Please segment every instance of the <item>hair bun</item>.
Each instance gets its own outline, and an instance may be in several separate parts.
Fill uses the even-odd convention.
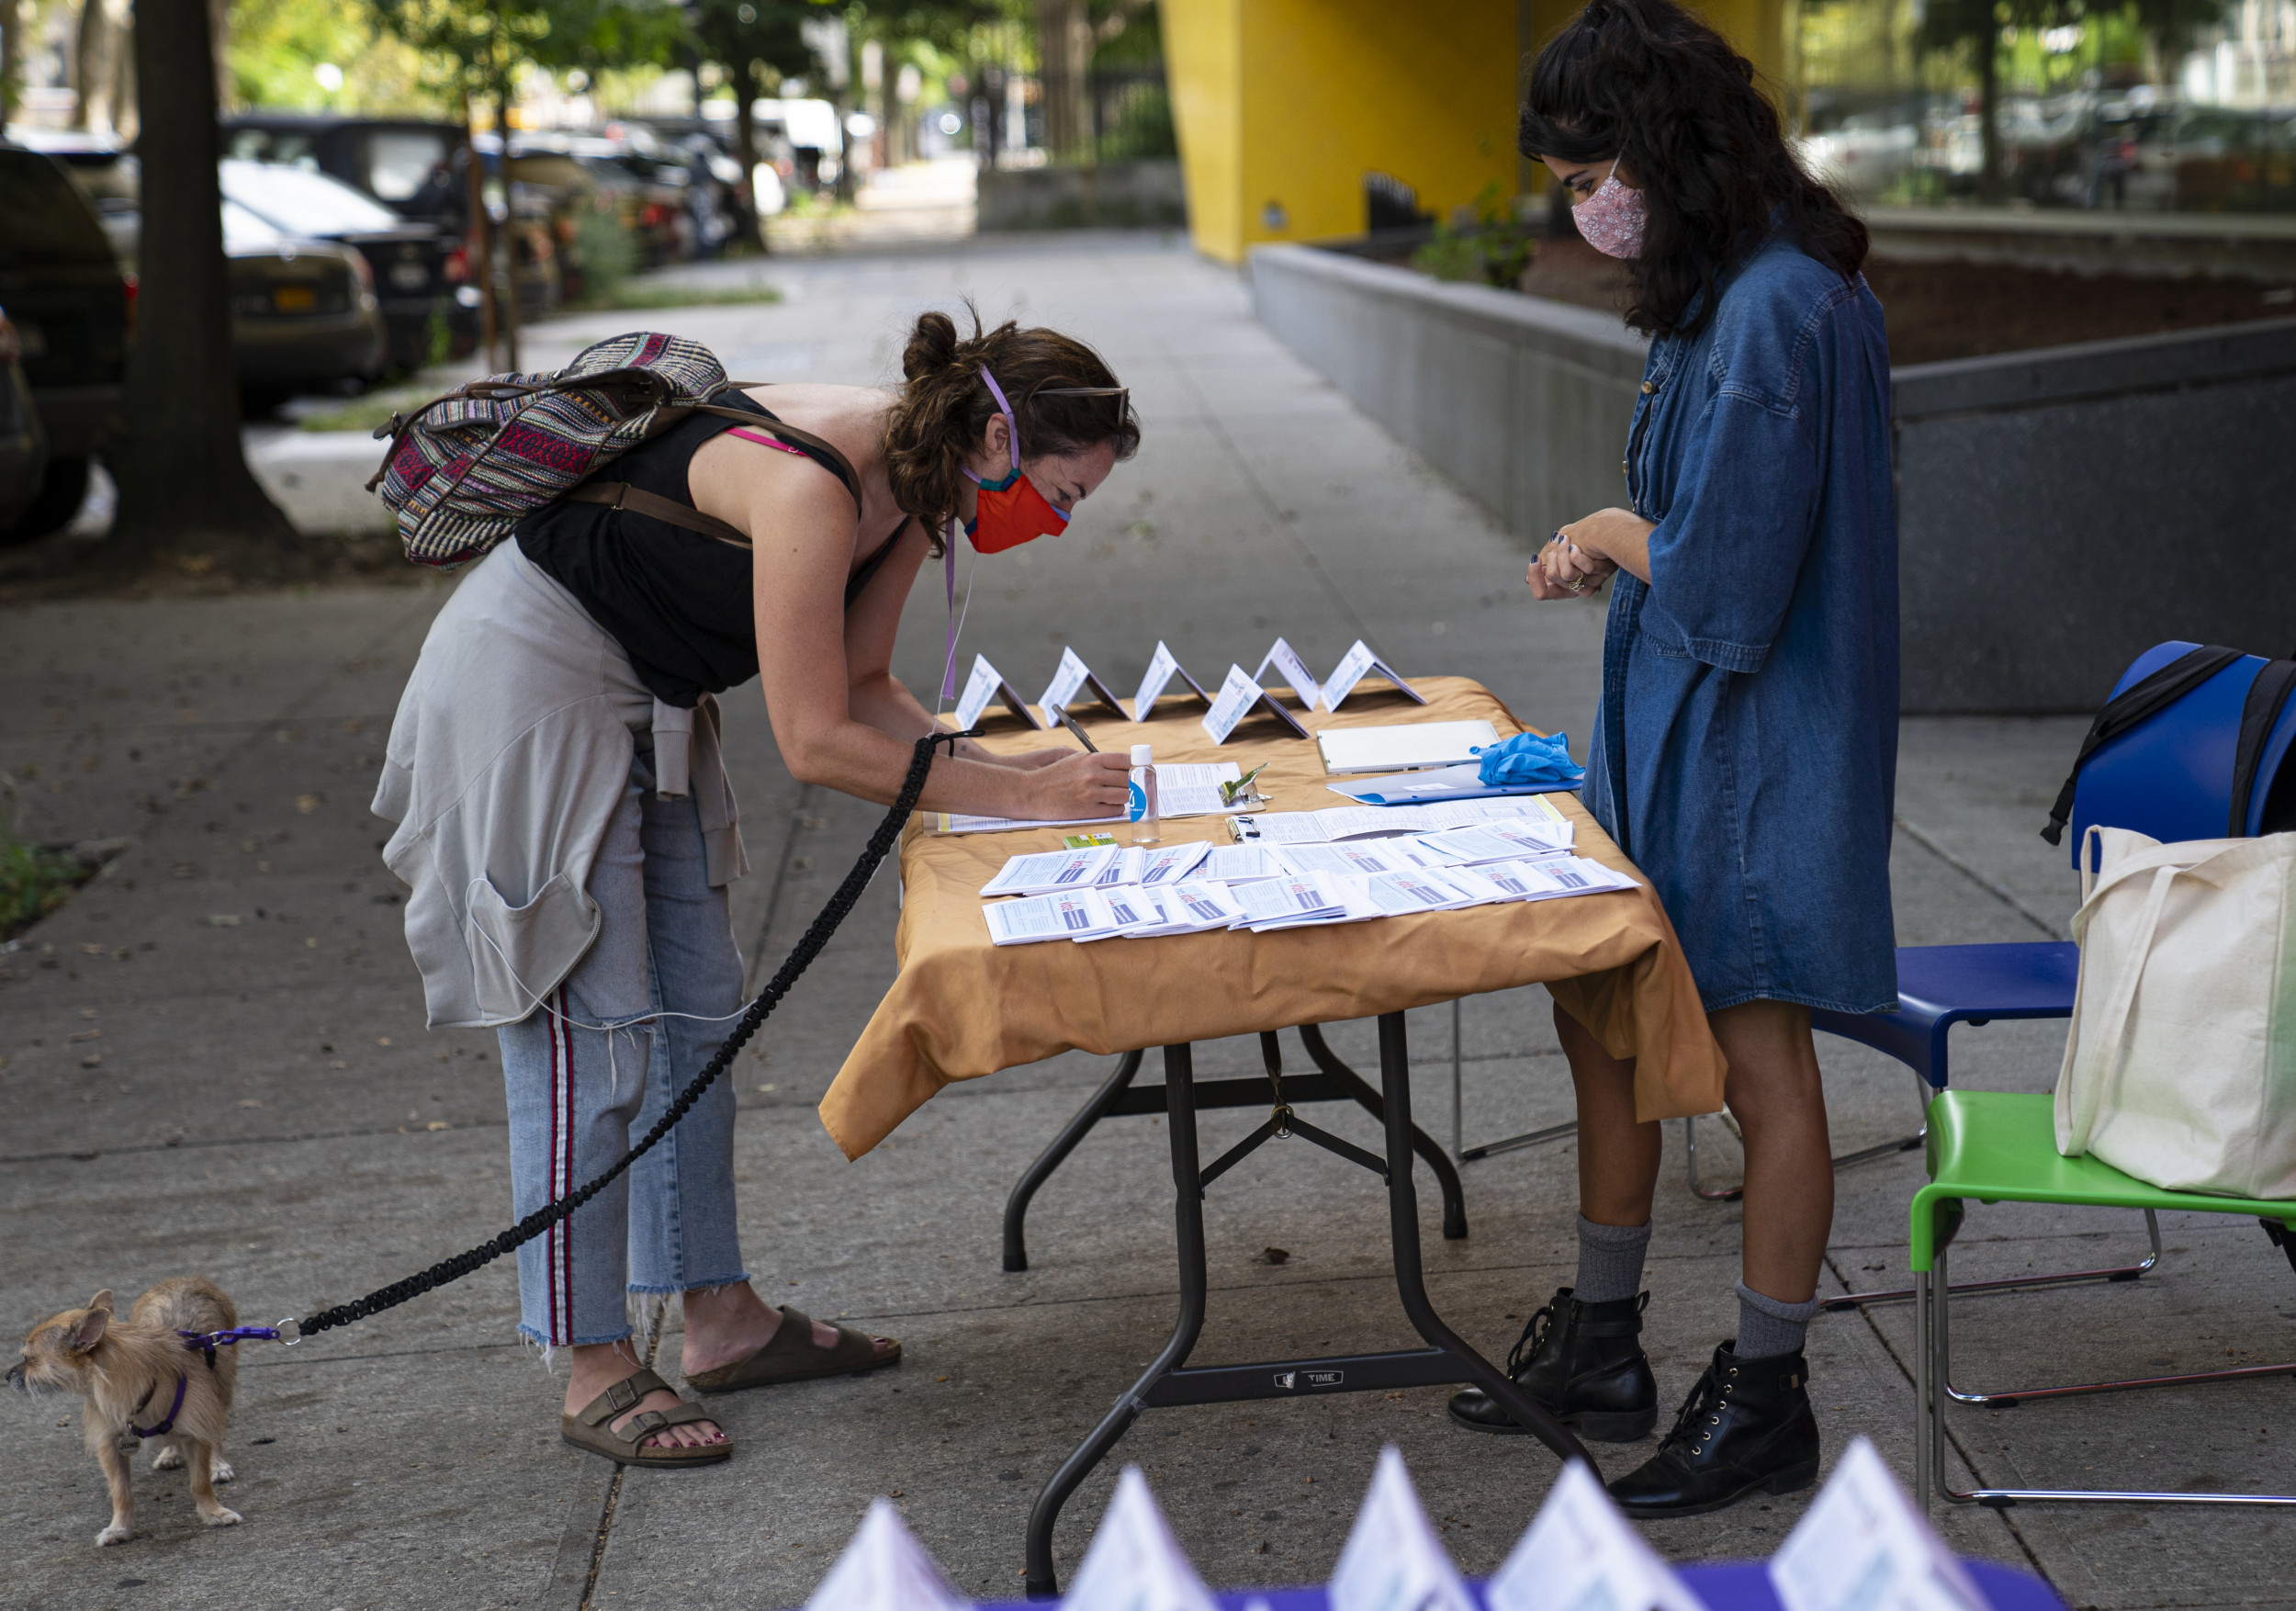
[[[959,344],[955,324],[946,313],[930,310],[918,317],[903,353],[904,377],[913,382],[945,370],[957,363]]]

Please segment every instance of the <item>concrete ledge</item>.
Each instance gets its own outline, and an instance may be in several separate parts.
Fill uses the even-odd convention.
[[[1249,264],[1256,313],[1274,334],[1334,382],[1358,407],[1428,458],[1519,533],[1543,532],[1588,511],[1624,501],[1618,457],[1647,344],[1613,317],[1592,310],[1477,286],[1441,283],[1412,272],[1299,245],[1255,249]]]
[[[2296,318],[2201,332],[2090,344],[1908,367],[1894,375],[1901,568],[1903,708],[1909,712],[2044,712],[2093,710],[2127,663],[2149,645],[2173,637],[2283,654],[2296,636],[2296,567],[2284,562],[2296,479]],[[1480,287],[1440,284],[1412,272],[1299,246],[1258,249],[1249,267],[1261,321],[1365,410],[1530,542],[1587,511],[1624,501],[1619,466],[1645,344],[1610,315]]]
[[[2279,280],[2296,276],[2296,216],[2038,208],[1872,207],[1863,210],[1876,255],[1900,260],[1951,259],[2010,263],[2032,267],[2070,269],[2084,273],[2163,273]]]

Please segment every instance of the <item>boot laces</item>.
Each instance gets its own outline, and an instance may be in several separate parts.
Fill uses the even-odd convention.
[[[1729,1385],[1721,1380],[1718,1370],[1711,1366],[1701,1377],[1683,1406],[1671,1429],[1661,1442],[1660,1454],[1679,1449],[1689,1457],[1695,1457],[1721,1425],[1721,1412],[1728,1402]]]
[[[1534,1312],[1508,1356],[1505,1372],[1511,1380],[1518,1380],[1543,1347],[1556,1323],[1556,1304],[1549,1302]]]

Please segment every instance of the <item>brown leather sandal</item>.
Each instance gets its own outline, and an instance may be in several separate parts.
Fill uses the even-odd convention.
[[[766,1385],[841,1375],[859,1375],[899,1363],[903,1352],[896,1340],[889,1349],[880,1352],[870,1335],[840,1324],[836,1326],[839,1341],[831,1348],[819,1347],[812,1337],[813,1320],[793,1307],[781,1306],[782,1322],[765,1346],[743,1359],[685,1378],[689,1386],[704,1394],[721,1394]]]
[[[645,1410],[628,1421],[624,1431],[615,1431],[611,1424],[652,1392],[672,1391],[652,1370],[642,1369],[630,1377],[611,1385],[578,1414],[562,1416],[562,1437],[566,1442],[622,1463],[651,1467],[683,1467],[722,1462],[734,1452],[731,1441],[697,1447],[647,1445],[645,1439],[667,1428],[699,1422],[716,1422],[702,1406],[682,1400],[672,1411]]]

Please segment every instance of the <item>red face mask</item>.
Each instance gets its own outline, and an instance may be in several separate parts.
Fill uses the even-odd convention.
[[[1021,470],[1017,425],[1009,402],[986,367],[981,370],[1007,425],[1011,469],[1000,481],[983,481],[967,468],[963,473],[977,485],[976,518],[965,526],[966,534],[978,554],[996,554],[1041,536],[1063,532],[1071,517],[1046,500]]]

